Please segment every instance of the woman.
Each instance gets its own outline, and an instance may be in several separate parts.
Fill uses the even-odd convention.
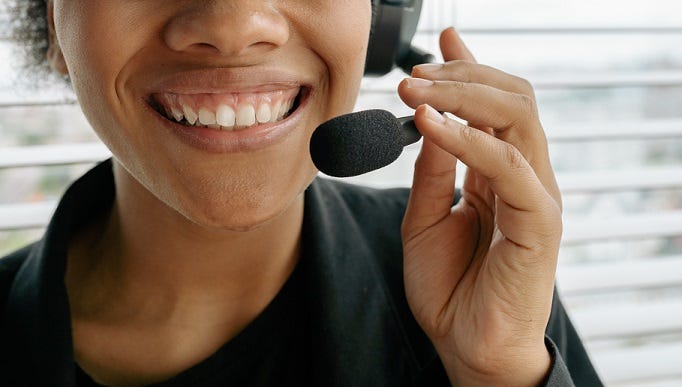
[[[368,0],[274,1],[103,1],[47,0],[46,10],[49,44],[46,56],[52,70],[69,78],[88,121],[115,157],[92,170],[68,189],[43,239],[2,261],[0,296],[3,302],[2,377],[18,385],[226,385],[566,385],[572,382],[600,384],[552,288],[561,232],[561,204],[531,86],[523,80],[477,63],[453,29],[442,32],[440,44],[446,64],[418,66],[397,88],[401,98],[412,108],[424,142],[415,168],[413,190],[375,191],[318,179],[307,149],[312,130],[326,120],[352,110],[362,77],[372,10]],[[470,167],[461,197],[453,208],[455,164],[458,159]],[[438,113],[447,110],[470,123],[467,127]]]

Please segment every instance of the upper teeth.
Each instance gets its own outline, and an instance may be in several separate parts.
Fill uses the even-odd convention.
[[[264,93],[241,95],[198,94],[190,95],[183,95],[171,93],[155,94],[154,98],[163,108],[168,118],[194,126],[207,127],[226,130],[240,129],[260,124],[282,120],[292,108],[299,89],[294,89]]]

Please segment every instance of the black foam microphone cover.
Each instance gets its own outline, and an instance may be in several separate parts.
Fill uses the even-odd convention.
[[[313,133],[310,144],[310,151],[313,162],[320,171],[330,176],[345,177],[363,174],[388,165],[397,159],[405,146],[418,141],[421,137],[414,124],[413,117],[396,118],[392,113],[384,110],[367,110],[339,116],[320,125]]]

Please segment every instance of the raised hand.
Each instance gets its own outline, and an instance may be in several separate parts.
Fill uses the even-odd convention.
[[[560,195],[549,160],[546,138],[538,116],[533,89],[527,81],[493,68],[478,64],[454,30],[449,28],[441,34],[441,50],[446,61],[444,65],[424,65],[415,67],[411,76],[400,84],[399,93],[405,103],[416,109],[415,121],[425,140],[416,164],[412,191],[402,230],[405,264],[404,271],[407,298],[413,313],[439,353],[453,385],[536,385],[544,379],[550,368],[551,360],[544,343],[544,331],[550,315],[555,271],[562,228]],[[452,208],[457,159],[468,166],[460,201]],[[436,110],[449,112],[469,123],[463,124],[439,114]]]

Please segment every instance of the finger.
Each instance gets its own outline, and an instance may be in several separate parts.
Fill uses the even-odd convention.
[[[561,202],[559,189],[551,166],[545,133],[539,121],[536,105],[533,99],[525,95],[508,92],[481,84],[471,84],[453,81],[438,81],[434,82],[408,78],[399,85],[399,95],[406,104],[414,108],[425,103],[440,111],[448,111],[469,122],[469,126],[480,128],[493,128],[496,136],[511,144],[519,150],[539,176],[542,182],[558,203]]]
[[[469,122],[471,126],[491,127],[497,132],[502,132],[514,128],[528,133],[522,133],[523,137],[527,139],[529,135],[534,135],[544,141],[544,135],[539,126],[539,121],[535,101],[528,96],[501,90],[481,83],[468,83],[456,81],[431,81],[418,78],[407,78],[401,82],[398,89],[400,97],[408,106],[415,108],[422,104],[427,104],[440,111],[447,111]]]
[[[417,65],[413,67],[411,77],[422,78],[432,80],[447,80],[483,84],[491,86],[495,88],[515,93],[522,94],[535,98],[534,90],[530,82],[523,78],[513,75],[492,67],[463,60],[457,60],[439,64],[433,63]]]
[[[515,140],[509,132],[497,135],[502,139],[508,141],[523,151],[525,156],[530,158],[532,166],[560,208],[562,207],[561,195],[549,158],[544,130],[540,127],[537,132],[540,136],[535,137],[535,149],[539,150],[540,155],[536,158],[528,154],[526,147],[518,140],[523,140],[525,133]],[[476,80],[476,83],[487,84],[496,88],[524,95],[530,97],[535,105],[535,94],[531,84],[527,80],[510,75],[494,74],[484,68],[478,69],[491,77],[492,81],[486,81],[482,79],[486,74],[481,74],[469,72],[469,82]],[[442,32],[440,36],[440,46],[445,62],[458,61],[471,62],[476,63],[476,59],[454,28],[450,27]],[[467,71],[461,68],[474,68],[474,63],[452,65],[453,69],[459,67],[459,71]],[[469,123],[470,125],[479,129],[486,130],[484,126]],[[430,79],[425,73],[425,78]],[[438,109],[445,112],[445,109]]]
[[[430,79],[435,79],[429,77],[425,70],[439,70],[442,72],[450,72],[450,75],[459,76],[465,79],[453,78],[448,78],[470,82],[489,84],[494,87],[513,92],[525,94],[530,96],[534,96],[534,91],[531,85],[527,80],[488,66],[478,64],[473,55],[454,28],[450,27],[442,32],[440,38],[440,45],[446,64],[439,69],[438,66],[421,65],[415,66],[414,69],[418,73],[413,76]],[[448,79],[447,74],[441,74],[445,77],[436,79]]]
[[[539,122],[533,88],[529,82],[523,79],[488,66],[479,65],[471,52],[455,29],[451,26],[440,33],[440,45],[443,57],[448,63],[441,65],[420,65],[413,68],[414,76],[435,81],[430,87],[416,88],[405,87],[400,94],[403,101],[413,108],[423,103],[428,104],[441,111],[448,111],[467,121],[469,126],[488,132],[490,128],[495,129],[495,135],[505,141],[509,142],[519,149],[533,167],[542,170],[543,182],[545,176],[549,186],[556,185],[553,172],[549,163],[549,156],[545,134]],[[539,153],[539,163],[535,162],[535,153]],[[424,97],[431,92],[431,98]]]
[[[531,112],[531,118],[537,118],[534,91],[529,82],[523,79],[490,67],[477,64],[473,55],[454,28],[450,27],[441,32],[440,41],[441,50],[447,63],[443,65],[433,64],[420,65],[413,68],[413,76],[436,81],[456,81],[484,85],[514,94],[518,94],[522,97],[513,97],[520,100],[527,109],[522,112]],[[499,130],[505,129],[511,125],[490,125],[473,120],[465,115],[461,115],[450,109],[439,107],[431,101],[413,99],[411,104],[407,103],[413,108],[422,103],[427,103],[442,111],[449,111],[454,113],[469,122],[470,126],[487,130],[486,126],[492,126]],[[544,131],[540,131],[540,145],[544,140]],[[523,152],[524,148],[521,143],[515,143]],[[473,112],[481,111],[477,107],[473,107]],[[522,138],[526,137],[524,132]]]
[[[450,153],[486,179],[491,190],[511,209],[515,211],[516,223],[521,229],[514,231],[515,243],[526,246],[544,242],[539,240],[535,229],[526,225],[541,225],[550,222],[556,222],[556,204],[521,153],[512,145],[476,129],[466,126],[437,113],[427,105],[422,105],[417,109],[415,120],[424,137]]]
[[[439,43],[444,60],[448,63],[462,63],[461,67],[468,66],[472,67],[477,65],[477,61],[471,51],[467,46],[453,27],[450,27],[441,32]],[[488,208],[492,208],[493,204],[494,198],[488,185],[483,179],[479,178],[477,173],[468,170],[466,176],[463,189],[476,197],[475,201],[483,202]],[[436,80],[444,80],[439,77],[430,78],[425,72],[423,68],[413,68],[416,72],[414,76],[425,75],[420,78]],[[493,134],[493,129],[484,125],[470,124],[471,126],[488,134]],[[500,85],[493,84],[491,86],[506,90],[507,88]],[[472,82],[472,78],[465,82]],[[475,82],[484,84],[486,82]],[[455,77],[454,80],[460,80]]]
[[[454,27],[450,27],[441,32],[439,43],[442,54],[445,61],[460,60],[464,60],[476,63],[475,57],[455,30]]]
[[[440,148],[428,139],[424,139],[420,153],[416,161],[411,193],[403,225],[403,235],[412,236],[437,223],[449,214],[454,201],[454,190],[457,158]]]

